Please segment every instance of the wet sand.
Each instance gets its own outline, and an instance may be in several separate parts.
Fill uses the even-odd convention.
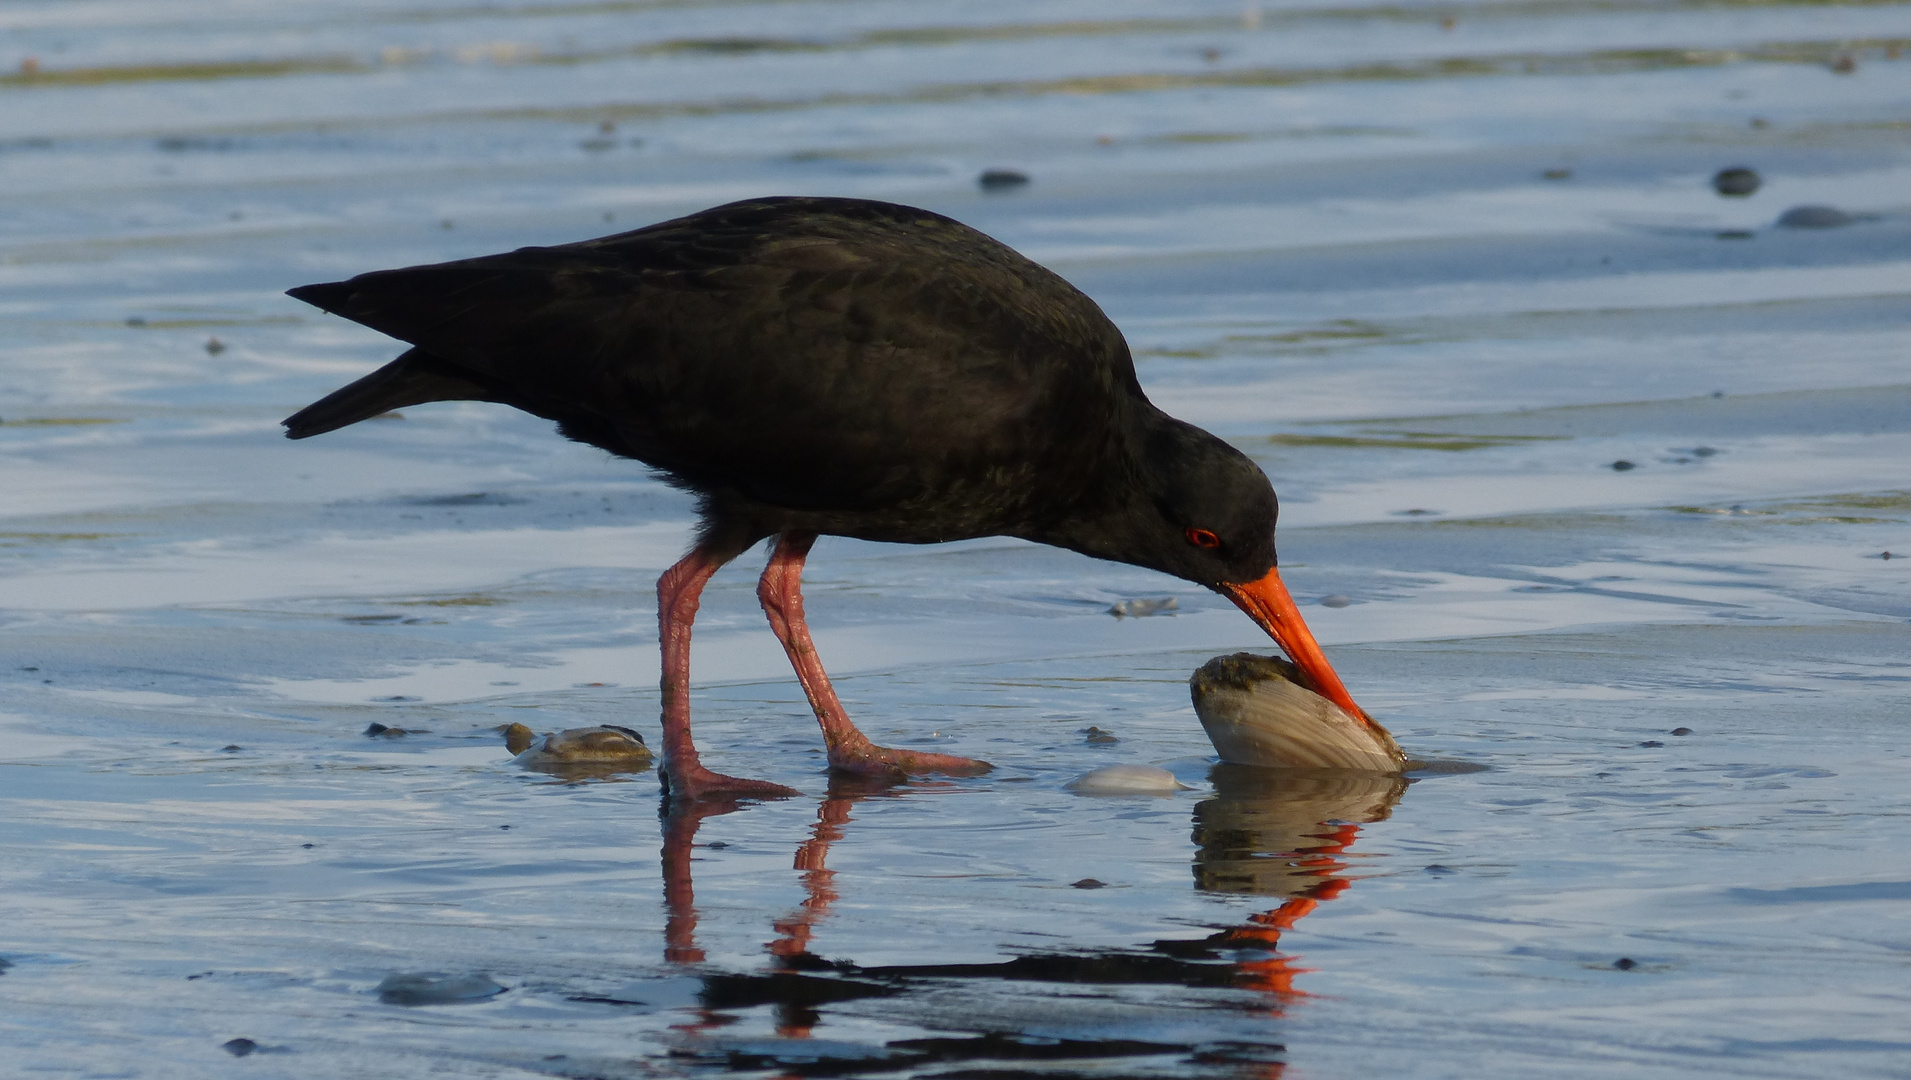
[[[23,1075],[494,1076],[863,1075],[1462,1077],[1899,1075],[1911,1044],[1905,1001],[1911,597],[1911,211],[1911,47],[1902,4],[1486,4],[1446,8],[1046,3],[958,8],[876,3],[280,5],[13,5],[0,18],[0,495],[0,1058]],[[626,725],[656,744],[654,576],[684,549],[693,507],[633,465],[557,438],[542,421],[486,404],[442,404],[293,445],[276,421],[396,353],[393,343],[281,296],[283,288],[373,269],[583,238],[766,192],[856,195],[919,204],[974,223],[1080,284],[1128,334],[1151,397],[1253,454],[1282,493],[1282,570],[1342,676],[1411,756],[1488,766],[1374,785],[1219,768],[1187,701],[1187,674],[1217,653],[1270,648],[1227,602],[1174,580],[1009,540],[912,549],[824,539],[809,562],[809,616],[846,704],[873,738],[992,760],[988,777],[871,788],[829,779],[809,711],[756,607],[751,556],[716,577],[697,625],[697,733],[712,767],[798,787],[804,798],[662,818],[652,775],[572,781],[515,768],[496,729]],[[1188,791],[1096,797],[1062,785],[1111,764],[1164,766]],[[1853,216],[1835,228],[1779,228],[1787,209],[1821,204]],[[1763,180],[1752,196],[1721,198],[1712,176],[1745,164]],[[1117,619],[1114,604],[1173,596],[1174,609]],[[1031,182],[983,190],[986,169],[1019,169]]]

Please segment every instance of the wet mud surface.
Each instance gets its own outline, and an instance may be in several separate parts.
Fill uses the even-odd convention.
[[[0,1073],[87,1076],[903,1077],[1898,1076],[1911,1053],[1906,984],[1911,677],[1911,63],[1903,3],[1070,4],[182,3],[0,6],[0,737]],[[394,343],[282,296],[296,284],[628,229],[726,200],[773,193],[868,196],[925,206],[971,223],[1051,266],[1096,298],[1129,337],[1151,398],[1253,455],[1280,490],[1282,572],[1340,673],[1418,767],[1399,777],[1220,766],[1188,703],[1188,675],[1215,655],[1270,647],[1227,601],[1153,574],[1008,540],[907,549],[824,539],[808,564],[809,619],[848,709],[878,742],[988,759],[990,775],[873,786],[828,776],[810,712],[756,606],[753,555],[714,578],[696,628],[694,715],[710,766],[795,787],[799,798],[668,811],[650,771],[520,769],[499,731],[625,727],[657,746],[655,577],[689,542],[693,505],[644,473],[497,406],[440,403],[293,445],[278,419],[395,355]],[[1166,770],[1149,794],[1068,789],[1106,765]],[[1717,184],[1732,168],[1756,172],[1747,194]]]

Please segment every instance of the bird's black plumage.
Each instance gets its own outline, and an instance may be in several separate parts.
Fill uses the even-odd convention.
[[[1258,467],[1223,441],[1157,410],[1142,393],[1125,340],[1100,309],[1067,282],[981,233],[929,211],[857,199],[775,198],[734,203],[613,237],[356,277],[292,290],[292,295],[412,344],[397,360],[287,419],[287,435],[303,439],[402,406],[455,398],[503,402],[556,421],[565,435],[650,464],[702,502],[699,542],[658,580],[664,774],[673,799],[793,795],[790,789],[706,769],[691,738],[689,644],[701,592],[716,570],[760,538],[776,536],[757,594],[821,724],[831,766],[872,775],[986,772],[987,763],[935,752],[878,747],[856,728],[831,687],[804,618],[799,578],[819,533],[915,544],[1007,534],[1171,573],[1223,593],[1281,643],[1320,693],[1358,715],[1358,709],[1311,635],[1274,567],[1275,493]]]
[[[291,295],[412,344],[401,358],[287,419],[288,436],[299,439],[425,400],[501,401],[557,422],[565,435],[650,464],[703,498],[705,541],[732,554],[772,533],[811,532],[914,543],[1008,534],[1149,567],[1208,585],[1258,580],[1274,565],[1275,495],[1260,469],[1223,441],[1155,410],[1141,390],[1125,340],[1096,304],[1061,278],[979,232],[926,210],[854,199],[772,198],[734,203],[612,237],[385,272],[291,290]],[[1219,546],[1190,544],[1189,529],[1211,531]]]

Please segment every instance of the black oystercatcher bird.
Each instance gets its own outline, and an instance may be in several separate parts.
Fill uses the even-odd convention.
[[[866,773],[979,773],[990,766],[971,759],[875,746],[853,725],[833,691],[804,621],[799,575],[819,533],[914,544],[1005,534],[1172,574],[1225,594],[1278,641],[1321,694],[1362,715],[1302,621],[1275,568],[1276,495],[1260,468],[1218,438],[1158,411],[1142,392],[1124,338],[1096,304],[1061,278],[980,232],[927,210],[847,198],[770,198],[739,202],[601,239],[397,270],[289,290],[292,296],[412,344],[400,358],[286,419],[288,438],[313,436],[401,407],[442,400],[498,401],[557,422],[561,434],[646,463],[700,499],[701,525],[694,548],[659,579],[665,779],[674,797],[793,795],[783,786],[719,775],[701,766],[689,732],[689,640],[701,590],[714,571],[760,540],[776,538],[757,593],[822,726],[832,767]]]

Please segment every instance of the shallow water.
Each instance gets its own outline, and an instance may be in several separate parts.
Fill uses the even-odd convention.
[[[0,663],[0,1073],[107,1077],[533,1075],[1260,1076],[1901,1076],[1911,1052],[1910,800],[1911,594],[1911,556],[1911,11],[1897,3],[905,4],[881,1],[312,4],[3,2],[0,12]],[[697,626],[697,732],[713,766],[798,787],[804,798],[661,820],[654,777],[571,783],[513,768],[496,728],[624,724],[656,737],[654,576],[686,546],[690,503],[634,468],[497,406],[445,403],[293,445],[277,420],[396,353],[390,341],[283,297],[293,284],[630,228],[732,198],[775,192],[887,197],[956,215],[1042,260],[1094,295],[1129,335],[1151,396],[1255,455],[1283,495],[1282,565],[1341,674],[1413,757],[1487,765],[1398,783],[1218,770],[1187,701],[1186,676],[1215,652],[1268,648],[1226,602],[1172,579],[1008,540],[914,549],[824,539],[809,565],[810,615],[846,703],[873,737],[992,759],[989,777],[873,789],[829,780],[807,708],[756,608],[751,564],[718,575]],[[1062,785],[1107,764],[1163,765],[1191,789],[1164,796],[1080,796]],[[468,975],[458,1004],[381,1001],[390,975]],[[1820,203],[1858,217],[1839,229],[1778,228],[1784,210]],[[1749,199],[1715,195],[1711,174],[1744,163],[1765,180]],[[1173,612],[1117,619],[1116,602],[1169,597]],[[1022,169],[1030,185],[984,193],[985,168]]]

